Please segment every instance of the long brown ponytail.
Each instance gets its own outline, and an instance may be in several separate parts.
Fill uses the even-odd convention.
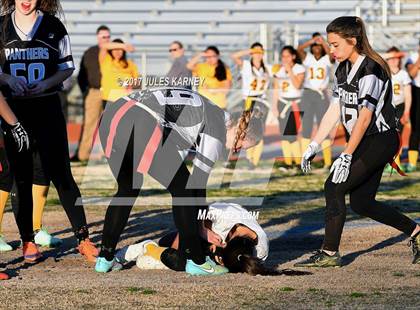
[[[328,33],[334,33],[338,34],[342,38],[350,40],[352,38],[356,38],[356,49],[359,54],[363,54],[370,58],[379,64],[386,72],[389,78],[391,76],[391,72],[389,67],[387,63],[378,53],[374,51],[369,42],[366,31],[365,25],[363,21],[360,17],[354,16],[342,16],[335,19],[327,26],[326,31]]]

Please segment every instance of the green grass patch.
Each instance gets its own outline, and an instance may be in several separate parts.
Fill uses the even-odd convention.
[[[127,290],[128,292],[133,293],[140,293],[146,295],[152,295],[157,293],[158,292],[150,288],[134,287],[128,287]]]
[[[404,273],[400,272],[395,272],[394,271],[393,276],[398,277],[403,277],[406,275]]]
[[[325,304],[326,307],[331,307],[335,305],[334,302],[330,301],[326,301]]]
[[[357,292],[352,292],[350,295],[350,297],[354,298],[358,298],[365,297],[366,295],[365,293]]]
[[[325,293],[325,290],[321,289],[313,288],[309,288],[307,291],[311,293]]]
[[[284,292],[288,292],[295,291],[295,289],[291,287],[283,287],[279,289],[280,291]]]

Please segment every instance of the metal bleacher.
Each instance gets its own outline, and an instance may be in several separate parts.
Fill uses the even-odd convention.
[[[400,47],[406,50],[412,50],[416,48],[420,31],[420,0],[391,0],[387,1],[379,0],[366,1],[356,0],[343,1],[309,0],[284,1],[226,0],[203,1],[171,0],[142,1],[128,0],[122,1],[112,0],[62,0],[67,28],[71,36],[73,51],[77,63],[86,48],[95,43],[95,29],[103,23],[111,28],[113,37],[120,37],[136,46],[136,52],[130,56],[140,65],[140,57],[147,57],[147,72],[151,74],[163,74],[168,67],[168,44],[174,40],[180,40],[185,44],[188,54],[199,51],[209,45],[217,45],[228,61],[227,53],[249,46],[250,42],[261,38],[261,25],[265,24],[268,46],[273,61],[279,46],[285,43],[296,44],[315,31],[325,32],[325,27],[333,18],[343,15],[359,15],[367,21],[369,35],[376,49],[383,50],[396,41]]]

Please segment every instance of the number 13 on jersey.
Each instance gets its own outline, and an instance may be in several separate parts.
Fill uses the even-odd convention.
[[[32,84],[40,81],[44,79],[45,75],[45,67],[43,63],[32,63],[28,64],[24,63],[11,63],[10,66],[10,74],[24,81],[28,84]]]

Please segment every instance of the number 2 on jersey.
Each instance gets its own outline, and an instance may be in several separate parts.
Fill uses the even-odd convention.
[[[45,67],[43,63],[30,63],[27,67],[27,64],[23,63],[14,63],[10,64],[10,74],[24,81],[28,84],[32,84],[40,81],[44,79],[45,75]],[[22,74],[22,71],[26,73]]]

